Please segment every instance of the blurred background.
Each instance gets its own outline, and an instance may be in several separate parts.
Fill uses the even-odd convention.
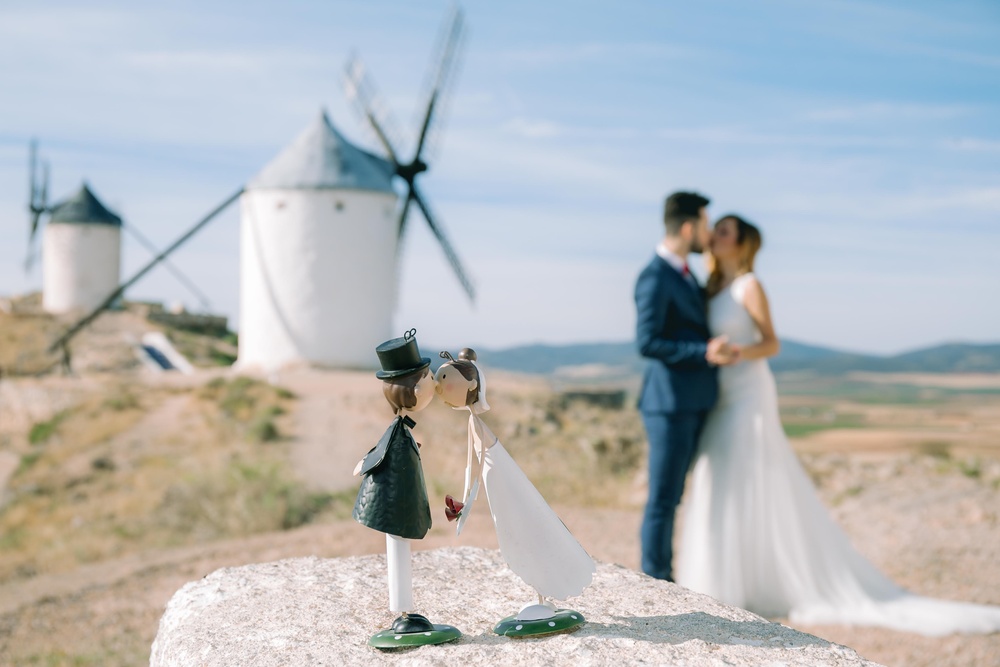
[[[988,0],[950,3],[887,1],[874,2],[646,3],[638,2],[468,3],[465,47],[421,184],[479,290],[471,307],[424,224],[412,225],[404,243],[398,328],[416,327],[426,339],[484,346],[629,340],[633,332],[633,280],[661,236],[661,200],[674,189],[694,188],[713,198],[712,217],[736,210],[761,226],[766,242],[757,270],[771,296],[779,336],[859,352],[893,353],[947,341],[1000,340],[1000,311],[991,306],[1000,280],[1000,86],[1000,6]],[[26,275],[23,266],[27,234],[28,142],[34,136],[51,168],[50,199],[61,200],[87,179],[100,199],[162,249],[261,169],[325,107],[336,127],[351,140],[381,154],[379,144],[347,102],[340,83],[345,61],[357,50],[393,114],[404,145],[414,144],[431,58],[448,3],[368,2],[181,2],[141,7],[126,2],[11,2],[0,12],[0,295],[19,294],[41,288],[40,262]],[[234,206],[171,258],[204,292],[212,309],[238,323],[238,212]],[[170,272],[157,269],[128,292],[127,297],[202,306]],[[123,279],[149,260],[149,251],[125,236]]]
[[[393,330],[417,329],[424,354],[474,345],[490,375],[490,427],[581,542],[596,559],[638,568],[638,528],[646,495],[646,438],[633,402],[642,366],[634,348],[633,282],[663,235],[661,204],[672,190],[695,189],[711,197],[711,218],[738,211],[764,230],[757,271],[769,295],[783,352],[774,360],[784,429],[829,511],[864,555],[899,585],[928,596],[1000,604],[1000,313],[1000,4],[992,0],[779,1],[486,3],[466,2],[463,45],[427,146],[420,187],[476,287],[472,303],[427,225],[416,216],[403,238]],[[0,664],[131,666],[146,663],[164,606],[178,588],[219,568],[291,557],[382,554],[385,541],[350,518],[358,483],[349,473],[392,417],[370,371],[283,367],[264,376],[234,374],[240,319],[240,208],[233,205],[125,293],[128,304],[93,321],[68,347],[47,349],[78,315],[42,313],[42,230],[28,271],[29,144],[37,138],[39,163],[49,164],[48,204],[63,201],[87,182],[98,198],[150,243],[121,233],[123,281],[202,218],[252,179],[325,111],[345,139],[383,156],[379,140],[346,95],[341,81],[349,58],[360,57],[402,160],[413,155],[451,5],[443,0],[403,1],[89,3],[6,0],[0,6],[0,578]],[[418,549],[468,545],[497,548],[491,524],[471,522],[460,544],[439,514],[445,494],[460,494],[466,451],[466,420],[440,405],[422,413],[418,437],[436,524]],[[881,663],[917,667],[995,663],[1000,635],[930,638],[870,628],[802,627]],[[339,331],[359,328],[352,309]],[[329,305],[321,289],[305,303]]]

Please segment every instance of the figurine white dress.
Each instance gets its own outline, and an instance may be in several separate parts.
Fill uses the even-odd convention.
[[[486,493],[501,553],[511,570],[542,596],[562,600],[581,594],[591,582],[596,569],[594,562],[543,498],[479,415],[489,409],[485,394],[485,377],[473,361],[478,373],[476,384],[471,390],[475,392],[474,402],[462,409],[469,409],[469,463],[466,474],[466,486],[458,528],[459,533],[470,513],[481,481]],[[441,390],[448,384],[446,366],[441,366],[436,377]]]

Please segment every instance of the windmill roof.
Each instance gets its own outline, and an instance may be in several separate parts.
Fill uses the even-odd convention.
[[[247,189],[353,189],[394,192],[392,188],[393,165],[388,161],[365,151],[352,144],[339,134],[323,111],[295,140],[280,153],[248,183]]]
[[[72,196],[54,206],[51,210],[50,223],[103,224],[115,226],[122,226],[122,221],[120,217],[105,207],[90,190],[87,184],[83,183],[80,189]]]

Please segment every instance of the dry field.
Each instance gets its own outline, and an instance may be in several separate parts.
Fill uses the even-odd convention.
[[[356,484],[349,471],[378,438],[391,418],[377,382],[369,373],[292,371],[264,382],[210,370],[192,377],[146,376],[133,370],[124,374],[0,379],[0,665],[144,665],[164,605],[177,588],[220,567],[306,555],[329,557],[383,552],[382,536],[355,524],[349,517]],[[865,555],[904,587],[929,595],[1000,605],[1000,381],[991,377],[860,376],[844,378],[789,377],[781,380],[783,418],[794,443],[831,511]],[[630,399],[623,408],[589,403],[586,395],[574,397],[538,378],[491,373],[489,424],[585,547],[600,560],[637,567],[639,515],[644,498],[644,438]],[[461,494],[466,442],[465,414],[436,404],[419,415],[417,428],[436,525],[417,549],[464,544],[496,548],[490,521],[473,516],[460,542],[443,519],[443,496]],[[889,666],[1000,664],[1000,636],[928,639],[878,629],[799,628],[854,648],[865,657]]]

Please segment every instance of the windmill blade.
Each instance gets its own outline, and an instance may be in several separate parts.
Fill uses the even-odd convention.
[[[36,190],[37,140],[32,138],[29,143],[29,196],[28,205],[29,211],[34,212],[36,201]]]
[[[344,93],[353,104],[355,110],[373,130],[392,162],[398,166],[397,152],[393,147],[400,145],[395,127],[388,106],[378,92],[362,61],[356,55],[352,55],[346,64],[343,79]]]
[[[170,261],[165,258],[162,261],[165,268],[173,274],[199,301],[204,312],[209,312],[211,309],[211,305],[208,299],[202,291]],[[133,225],[126,225],[123,221],[122,226],[130,235],[155,257],[160,253],[153,243],[141,233]]]
[[[407,192],[400,215],[398,225],[398,234],[397,239],[402,240],[407,221],[407,218],[411,202],[414,200],[412,187],[408,185]],[[402,246],[400,241],[397,245],[397,255],[399,252],[399,248]]]
[[[447,98],[446,94],[456,74],[460,50],[464,36],[464,14],[456,4],[439,39],[438,56],[431,61],[437,63],[437,67],[428,78],[425,87],[430,87],[423,119],[420,125],[420,132],[415,152],[415,159],[419,158],[427,142],[433,118],[436,116],[440,119]]]
[[[35,245],[35,239],[40,219],[43,209],[39,208],[33,208],[30,210],[29,229],[29,233],[26,258],[24,264],[25,272],[29,273],[33,266],[36,253],[34,249]]]
[[[29,219],[29,230],[26,257],[24,265],[26,273],[30,272],[35,259],[34,243],[39,225],[41,214],[47,210],[47,197],[49,174],[49,166],[47,162],[43,163],[43,183],[39,189],[37,179],[38,163],[37,154],[37,140],[32,139],[29,144],[29,199],[28,203]]]
[[[49,162],[47,160],[43,162],[43,178],[40,196],[40,200],[37,207],[43,211],[48,208],[48,200],[47,200],[49,184],[50,166]]]
[[[459,281],[471,302],[475,302],[475,288],[463,267],[461,262],[450,243],[444,234],[441,226],[437,223],[426,202],[415,186],[411,186],[410,197],[416,202],[429,226],[432,232],[440,244]]]

